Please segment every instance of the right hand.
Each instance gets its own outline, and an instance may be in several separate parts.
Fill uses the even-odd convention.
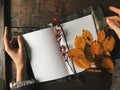
[[[120,9],[112,6],[110,6],[109,9],[115,13],[119,15],[118,16],[116,15],[117,16],[112,16],[106,17],[106,21],[109,27],[113,30],[114,30],[120,40]]]

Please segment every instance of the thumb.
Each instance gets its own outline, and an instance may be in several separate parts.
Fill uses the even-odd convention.
[[[20,50],[22,50],[24,48],[23,45],[22,36],[18,36],[18,45]]]

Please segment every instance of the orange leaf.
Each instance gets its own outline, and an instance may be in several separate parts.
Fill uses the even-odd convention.
[[[74,58],[73,61],[77,67],[83,68],[87,68],[86,69],[91,67],[91,65],[89,61],[88,61],[84,58]]]
[[[112,73],[114,72],[114,66],[113,62],[109,57],[105,57],[103,60],[102,65],[102,67],[108,69],[109,72]]]
[[[84,37],[86,41],[89,45],[93,42],[93,38],[91,34],[88,30],[83,30],[82,35],[83,39]]]
[[[77,58],[84,57],[84,50],[80,49],[74,49],[76,48],[69,50],[68,55],[69,57],[73,59],[73,58]]]
[[[102,30],[98,33],[97,38],[98,43],[99,42],[102,42],[106,37],[104,30]]]
[[[90,49],[90,53],[93,55],[97,55],[97,56],[102,54],[103,52],[103,48],[101,44],[99,42],[95,41],[91,44]]]
[[[104,51],[112,51],[113,47],[114,49],[115,44],[115,40],[113,36],[112,36],[105,38],[102,43],[103,49],[104,47]]]
[[[76,36],[75,41],[74,39],[74,44],[76,48],[79,48],[84,49],[85,47],[86,42],[84,38],[80,36]]]
[[[109,51],[105,51],[104,54],[107,56],[111,56],[110,52]]]

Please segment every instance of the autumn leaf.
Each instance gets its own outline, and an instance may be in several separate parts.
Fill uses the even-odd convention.
[[[110,52],[109,51],[105,51],[104,54],[107,56],[111,56]]]
[[[103,30],[99,31],[99,32],[97,36],[97,41],[101,43],[106,37],[104,30]]]
[[[91,65],[89,61],[84,58],[74,58],[73,61],[77,67],[81,68],[85,68],[86,69],[91,67]]]
[[[80,49],[79,49],[74,48],[70,50],[69,49],[68,56],[73,59],[74,58],[86,57],[84,55],[84,50]]]
[[[114,71],[114,64],[111,58],[109,57],[111,56],[110,53],[114,47],[115,45],[115,40],[113,36],[109,36],[107,37],[104,31],[105,30],[102,30],[98,33],[97,38],[97,40],[93,41],[93,38],[90,32],[86,30],[83,30],[82,35],[83,36],[76,36],[75,40],[74,41],[75,48],[71,49],[68,51],[68,55],[73,61],[76,66],[81,68],[85,68],[86,72],[88,69],[88,72],[101,72],[101,70],[105,70],[109,72],[109,73],[113,73]],[[97,68],[96,69],[99,68],[99,70],[94,70],[94,69],[92,66],[95,65]]]
[[[110,37],[105,38],[102,43],[102,44],[104,51],[112,51],[113,47],[114,49],[115,44],[115,40],[113,36],[108,36]]]
[[[79,48],[84,49],[85,47],[86,42],[84,38],[80,36],[76,36],[75,41],[74,39],[74,44],[76,48]]]
[[[88,61],[92,62],[93,60],[92,56],[90,52],[90,46],[91,45],[87,44],[86,43],[84,51],[85,57]]]
[[[88,30],[83,30],[82,35],[83,39],[84,37],[86,41],[89,45],[93,42],[93,38],[91,34]]]
[[[96,55],[97,56],[102,54],[103,52],[103,48],[101,44],[99,42],[95,41],[91,44],[90,48],[90,52],[92,55]]]
[[[108,72],[113,73],[114,71],[114,65],[112,59],[108,58],[110,57],[106,57],[102,60],[102,64],[101,64],[103,68],[109,69],[108,70]]]

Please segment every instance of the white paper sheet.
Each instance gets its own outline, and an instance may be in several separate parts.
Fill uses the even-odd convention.
[[[41,82],[57,79],[64,77],[68,75],[69,75],[65,62],[59,49],[59,46],[57,42],[56,41],[55,34],[54,36],[54,31],[52,29],[48,28],[45,29],[37,31],[27,34],[23,35],[23,36],[30,48],[29,49],[29,53],[28,51],[29,55],[31,52],[30,59],[31,57],[30,61],[33,72],[35,76],[35,79]]]

